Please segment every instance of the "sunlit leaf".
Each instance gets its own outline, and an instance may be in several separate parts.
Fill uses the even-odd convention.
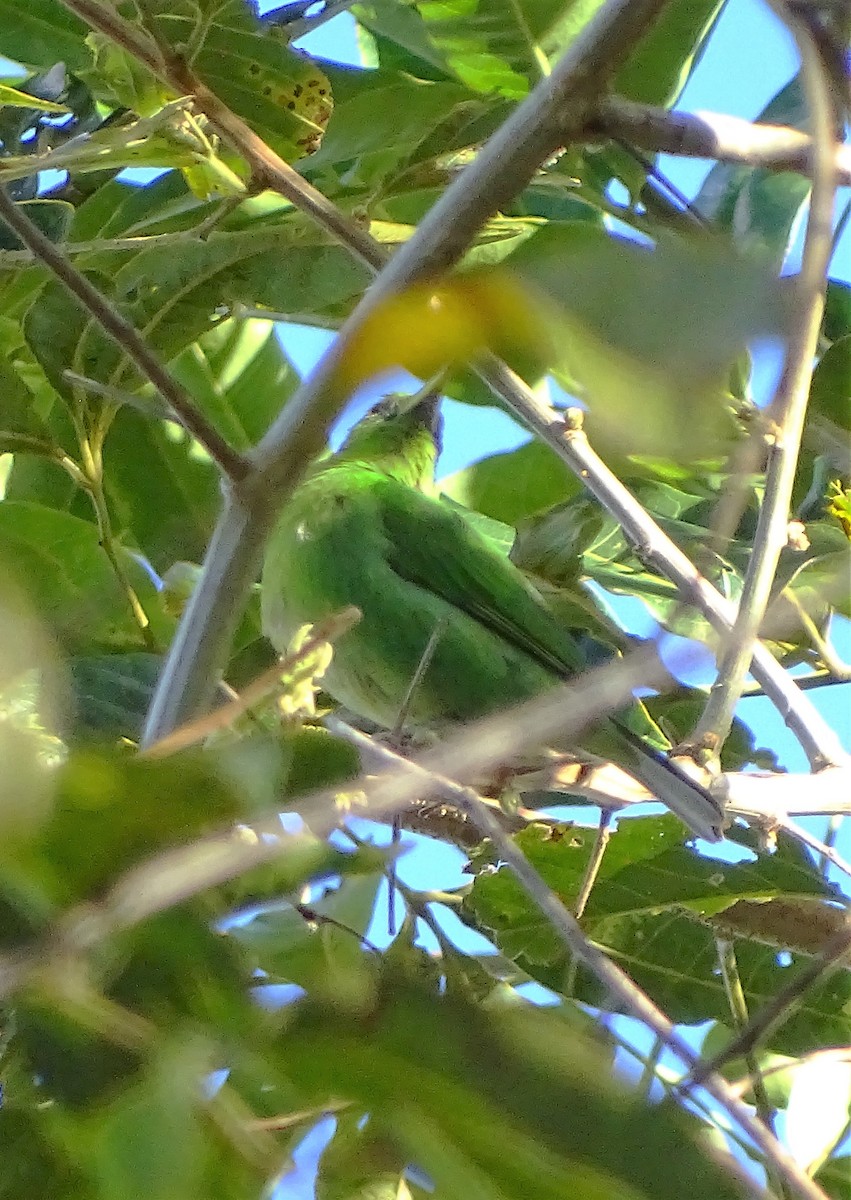
[[[0,83],[0,106],[8,105],[10,106],[31,108],[40,111],[60,114],[69,111],[65,106],[49,100],[41,99],[21,91],[7,84]]]

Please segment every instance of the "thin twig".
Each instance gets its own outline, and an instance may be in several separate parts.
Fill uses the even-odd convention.
[[[728,635],[715,682],[693,736],[695,742],[716,754],[729,732],[771,593],[779,556],[786,542],[789,510],[824,304],[824,292],[831,254],[832,215],[836,184],[833,152],[835,119],[829,88],[824,79],[816,47],[804,26],[790,16],[786,22],[797,42],[801,60],[801,76],[808,101],[812,131],[812,192],[800,273],[795,284],[798,301],[796,317],[789,334],[781,377],[766,419],[771,431],[764,495],[734,626]]]
[[[148,396],[126,391],[79,374],[66,368],[62,373],[63,379],[84,391],[101,397],[116,405],[126,405],[140,411],[147,416],[162,419],[169,419],[172,415],[171,410],[157,394]]]
[[[637,1090],[648,1098],[649,1102],[652,1098],[650,1094],[652,1085],[657,1080],[663,1082],[663,1086],[671,1086],[664,1081],[661,1081],[658,1072],[659,1065],[666,1046],[665,1040],[657,1035],[654,1039],[651,1047],[643,1061],[643,1067],[641,1076],[638,1081]]]
[[[396,720],[389,736],[389,744],[397,748],[401,742],[411,705],[430,665],[447,622],[446,615],[438,620],[431,634],[415,671],[408,685],[397,715]],[[399,814],[393,814],[391,830],[391,845],[393,853],[387,873],[388,891],[388,934],[393,937],[396,933],[395,912],[395,891],[398,883],[396,863],[396,855],[401,838],[401,826]]]
[[[729,939],[716,935],[715,940],[719,966],[734,1028],[738,1030],[744,1027],[748,1020],[747,1002],[738,969],[734,945]],[[757,1114],[768,1129],[775,1133],[775,1115],[769,1100],[759,1065],[752,1049],[745,1056],[753,1090]]]
[[[787,1059],[767,1065],[762,1072],[764,1079],[786,1073],[792,1073],[805,1067],[814,1062],[828,1062],[851,1063],[851,1046],[844,1046],[812,1051],[793,1059]],[[731,1085],[739,1095],[744,1095],[751,1089],[750,1077],[746,1076]]]
[[[309,635],[299,647],[265,670],[228,703],[220,706],[212,712],[180,726],[170,734],[149,746],[141,753],[144,758],[164,758],[198,743],[215,732],[231,727],[246,712],[263,701],[281,685],[281,680],[310,661],[311,657],[327,643],[332,643],[354,626],[361,617],[358,609],[350,607],[315,624]]]
[[[602,865],[603,858],[610,839],[611,831],[612,814],[610,810],[602,809],[600,815],[594,843],[573,908],[574,914],[578,922],[582,918],[584,911]]]
[[[792,820],[787,816],[780,824],[792,837],[806,845],[819,854],[821,861],[820,870],[824,871],[826,863],[830,863],[851,879],[851,864],[841,855],[837,852],[833,845],[820,839]]]
[[[834,681],[839,682],[851,680],[851,664],[845,663],[822,633],[792,588],[786,586],[773,604],[782,602],[787,604],[794,610],[796,619],[800,622],[802,628],[809,638],[814,649],[828,670]],[[843,585],[848,582],[844,580]]]
[[[0,215],[31,252],[50,269],[67,290],[96,321],[115,344],[154,385],[173,411],[176,419],[206,450],[227,478],[235,482],[244,479],[248,471],[247,461],[233,450],[199,411],[186,391],[173,377],[142,339],[137,331],[99,291],[68,260],[64,255],[26,216],[4,190],[0,187]]]

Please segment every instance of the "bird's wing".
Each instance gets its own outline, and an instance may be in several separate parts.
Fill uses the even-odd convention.
[[[555,619],[540,596],[513,563],[492,547],[462,514],[391,479],[384,478],[374,485],[373,495],[387,539],[386,555],[391,568],[401,577],[437,594],[559,675],[569,675],[584,668],[582,656],[570,633]]]

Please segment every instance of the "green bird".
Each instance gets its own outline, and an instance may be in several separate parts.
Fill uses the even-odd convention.
[[[522,572],[485,540],[463,513],[431,495],[441,430],[439,398],[432,394],[412,404],[412,397],[388,397],[354,427],[339,452],[320,460],[287,503],[269,543],[262,581],[263,626],[269,638],[282,654],[299,628],[354,604],[363,618],[337,642],[323,684],[331,695],[350,710],[387,728],[393,728],[427,648],[432,649],[428,666],[409,697],[408,719],[414,727],[438,728],[449,722],[465,722],[533,697],[583,671],[587,665],[572,633],[561,624]],[[669,759],[611,718],[582,737],[584,750],[617,763],[680,816],[695,834],[717,841],[724,821],[719,803]]]

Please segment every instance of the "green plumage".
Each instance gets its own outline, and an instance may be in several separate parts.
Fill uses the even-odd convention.
[[[462,514],[431,495],[436,455],[437,401],[431,398],[407,410],[387,400],[353,429],[341,452],[319,463],[287,504],[268,547],[262,590],[264,629],[282,652],[298,628],[355,604],[363,619],[339,640],[323,684],[344,706],[389,728],[394,724],[436,626],[440,628],[429,666],[410,699],[409,722],[433,727],[443,722],[469,720],[537,695],[583,669],[583,659],[572,636],[554,617],[538,593],[510,561],[495,551]],[[717,804],[683,776],[650,757],[654,783],[638,767],[635,741],[609,722],[586,742],[588,749],[614,758],[654,792],[659,792],[657,776],[671,774],[675,783],[690,793],[681,804],[663,796],[697,832],[710,837],[719,823]]]

